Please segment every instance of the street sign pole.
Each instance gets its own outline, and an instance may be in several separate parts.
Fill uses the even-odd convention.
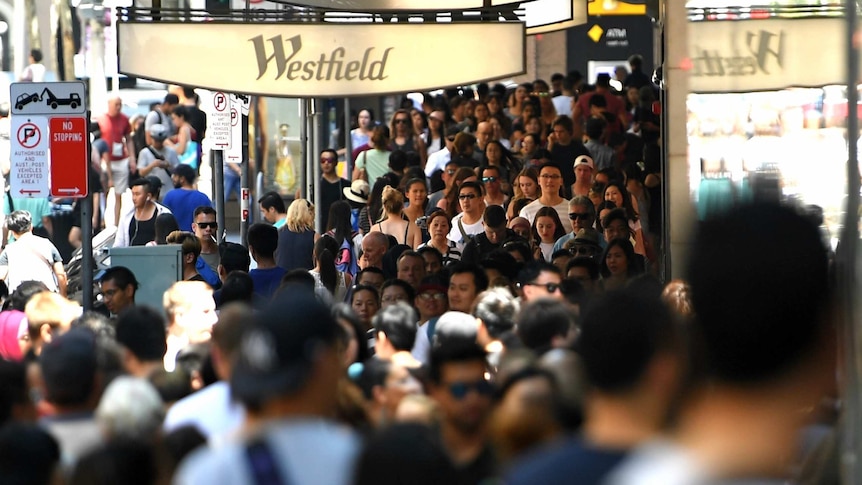
[[[81,206],[82,260],[82,277],[81,281],[82,289],[82,306],[85,311],[92,310],[94,298],[93,291],[94,266],[93,247],[92,239],[93,231],[92,215],[94,210],[93,203],[93,198],[89,191],[88,186],[87,195],[78,201]],[[91,144],[89,134],[86,136],[87,158],[88,162],[91,155]],[[89,110],[87,113],[87,119],[91,118]]]

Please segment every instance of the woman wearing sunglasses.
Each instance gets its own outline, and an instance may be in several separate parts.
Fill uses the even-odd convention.
[[[400,109],[395,112],[392,118],[390,126],[391,140],[390,151],[399,150],[409,154],[412,152],[419,155],[420,163],[423,169],[427,161],[427,154],[425,142],[422,139],[415,131],[413,121],[410,112],[404,109]]]

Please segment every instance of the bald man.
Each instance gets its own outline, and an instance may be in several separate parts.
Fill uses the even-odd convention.
[[[131,134],[132,130],[128,118],[121,112],[122,102],[119,97],[115,96],[108,99],[107,112],[98,118],[98,123],[102,138],[107,143],[110,168],[107,173],[108,179],[108,188],[113,187],[115,200],[113,224],[117,225],[121,212],[122,195],[129,187],[129,173],[136,170],[135,151]]]
[[[377,231],[370,231],[362,240],[362,255],[359,260],[359,267],[362,269],[373,266],[383,270],[383,257],[388,249],[389,241],[386,235]]]

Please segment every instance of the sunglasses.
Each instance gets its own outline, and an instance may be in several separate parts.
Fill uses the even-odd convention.
[[[446,173],[449,175],[454,175],[456,172],[456,170],[452,169],[448,170],[446,170]]]
[[[333,158],[322,158],[320,159],[321,163],[333,163],[331,164],[337,163],[337,160]]]
[[[489,177],[483,177],[482,180],[483,183],[492,183],[497,181],[499,179],[496,177],[493,176]]]
[[[554,293],[561,290],[561,285],[556,283],[548,283],[544,284],[534,283],[526,283],[525,286],[532,286],[541,287],[545,288],[548,293]]]
[[[590,216],[588,213],[576,213],[572,212],[574,213],[569,213],[569,219],[572,220],[588,220]]]
[[[427,301],[435,300],[442,301],[447,299],[447,294],[440,292],[436,293],[423,293],[419,295],[420,299]]]
[[[401,118],[403,119],[395,119],[394,122],[396,124],[406,124],[410,122],[408,121],[410,120],[406,119]]]
[[[450,142],[454,142],[455,138],[455,136],[449,136],[445,139]]]
[[[449,384],[448,387],[449,392],[455,399],[460,400],[464,399],[470,391],[474,391],[483,396],[487,396],[492,394],[494,389],[492,384],[485,380],[481,380],[472,383],[462,382],[457,382]]]
[[[570,247],[569,252],[574,256],[580,256],[578,255],[591,256],[596,253],[596,249],[588,246],[575,246],[571,248]]]
[[[459,200],[471,200],[477,198],[477,195],[473,193],[468,193],[470,194],[462,194],[458,196]]]
[[[219,226],[217,222],[196,222],[195,224],[200,228],[202,229],[211,228],[215,229]]]

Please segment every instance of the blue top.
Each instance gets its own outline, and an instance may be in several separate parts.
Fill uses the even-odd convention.
[[[287,271],[280,267],[266,269],[253,269],[248,272],[253,282],[254,293],[262,298],[269,300],[278,288],[284,275]]]
[[[504,481],[507,485],[530,484],[541,484],[546,485],[561,484],[598,485],[602,483],[607,474],[617,466],[628,455],[628,450],[608,449],[597,448],[585,442],[580,438],[572,438],[549,448],[539,449],[514,465]]]
[[[276,264],[287,272],[294,269],[304,269],[309,270],[314,268],[313,258],[312,258],[314,242],[314,230],[309,230],[299,233],[294,232],[290,230],[285,226],[278,231],[279,235],[278,244],[276,251]]]
[[[192,224],[194,221],[194,212],[198,207],[203,206],[212,207],[212,203],[209,198],[202,192],[196,190],[180,189],[170,190],[164,197],[162,204],[170,209],[176,219],[179,229],[185,231],[193,231]]]

